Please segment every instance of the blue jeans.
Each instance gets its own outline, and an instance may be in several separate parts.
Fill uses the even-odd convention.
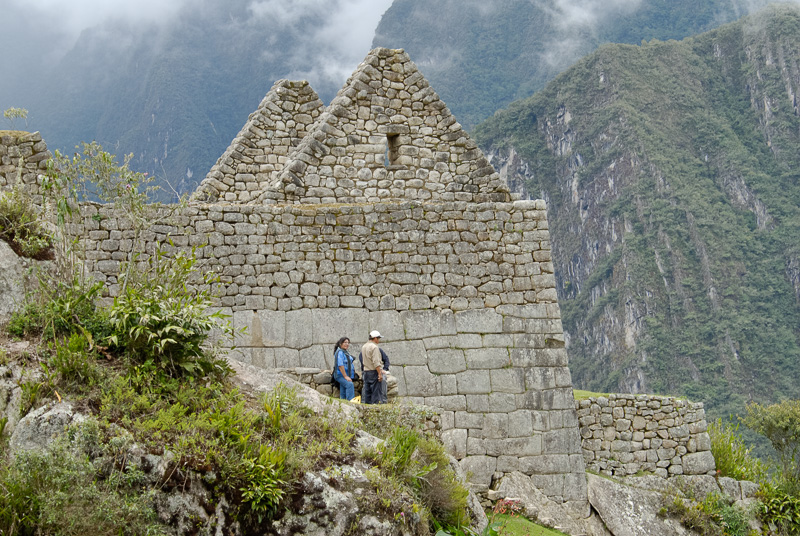
[[[336,379],[339,383],[340,389],[340,399],[352,400],[355,396],[354,389],[354,385],[352,381],[347,381],[342,376]]]

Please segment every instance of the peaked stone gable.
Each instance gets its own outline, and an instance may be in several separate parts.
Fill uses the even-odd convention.
[[[394,198],[428,201],[458,201],[477,202],[510,200],[508,188],[469,136],[403,50],[377,48],[369,53],[293,153],[271,187],[259,199],[265,203],[332,203],[373,202]]]
[[[274,175],[282,169],[290,153],[300,142],[322,111],[324,105],[307,81],[278,80],[264,98],[256,111],[251,114],[244,126],[201,183],[193,196],[194,200],[204,202],[224,201],[234,203],[248,203],[260,195],[268,186]]]

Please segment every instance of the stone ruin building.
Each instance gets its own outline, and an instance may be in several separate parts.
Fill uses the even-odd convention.
[[[641,469],[664,474],[703,474],[713,470],[702,407],[643,396],[575,402],[556,295],[545,202],[516,200],[503,181],[403,50],[377,49],[370,52],[327,108],[307,82],[278,80],[200,185],[187,208],[145,232],[141,244],[134,244],[132,227],[112,205],[84,204],[81,222],[70,224],[67,232],[82,239],[87,269],[115,295],[120,264],[139,246],[150,252],[156,243],[194,252],[205,268],[221,275],[212,290],[237,327],[248,329],[236,342],[239,359],[262,368],[332,369],[332,344],[347,335],[358,348],[372,328],[382,331],[400,398],[438,408],[444,443],[469,474],[477,491],[486,490],[500,475],[520,470],[548,497],[588,516],[585,465],[609,474],[632,474]],[[0,185],[7,184],[21,156],[25,159],[24,183],[36,195],[36,170],[43,166],[41,136],[0,143]]]

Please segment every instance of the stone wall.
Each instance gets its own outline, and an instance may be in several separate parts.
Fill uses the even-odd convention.
[[[234,203],[247,203],[260,196],[261,192],[269,187],[276,174],[281,171],[290,154],[296,147],[319,116],[324,106],[316,93],[306,81],[278,80],[266,95],[255,112],[251,114],[244,126],[201,183],[194,195],[194,199],[207,202],[224,201]]]
[[[710,450],[710,441],[702,403],[693,403],[677,398],[642,395],[612,394],[608,396],[576,401],[583,452],[587,469],[604,474],[618,476],[632,475],[642,471],[654,473],[665,478],[677,475],[714,474],[715,462]]]
[[[187,251],[194,246],[203,268],[222,275],[212,290],[220,296],[219,306],[232,313],[235,326],[248,329],[236,342],[239,359],[268,369],[307,367],[331,370],[333,345],[340,336],[349,336],[358,349],[371,329],[381,330],[402,398],[442,409],[442,438],[482,490],[487,488],[497,472],[525,471],[548,496],[580,505],[587,501],[584,469],[559,310],[556,298],[544,201],[522,201],[510,203],[438,203],[388,202],[372,205],[194,205],[172,216],[171,223],[152,226],[137,243],[147,252],[170,239],[176,248]],[[118,269],[134,247],[133,232],[112,206],[84,205],[83,221],[69,226],[69,232],[82,236],[88,270],[116,294]]]
[[[21,178],[25,191],[32,195],[36,203],[41,204],[42,200],[40,193],[38,177],[46,168],[47,162],[52,156],[39,132],[30,133],[21,132],[0,136],[0,191],[13,187]]]

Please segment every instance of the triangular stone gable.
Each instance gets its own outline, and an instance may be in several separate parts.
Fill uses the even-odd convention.
[[[290,156],[284,168],[274,175],[274,181],[257,201],[265,203],[331,203],[376,202],[387,199],[413,199],[423,201],[459,201],[478,202],[511,200],[508,187],[403,50],[376,48],[370,52]]]
[[[194,201],[215,202],[248,203],[258,197],[274,180],[274,175],[282,170],[290,152],[297,146],[320,115],[324,105],[307,81],[278,80],[261,102],[257,110],[250,115],[247,122],[198,187],[193,196]]]

